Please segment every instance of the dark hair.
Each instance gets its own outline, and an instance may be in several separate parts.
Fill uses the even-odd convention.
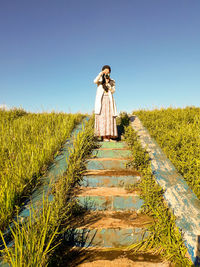
[[[111,67],[109,65],[105,65],[102,67],[102,71],[105,69],[109,69],[110,74],[111,72]]]

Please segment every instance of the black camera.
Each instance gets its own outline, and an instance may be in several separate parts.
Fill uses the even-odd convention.
[[[106,80],[104,79],[110,79],[110,75],[108,74],[103,74],[103,76],[102,85],[105,91],[108,92],[108,87],[106,85]]]
[[[110,75],[108,74],[103,74],[103,79],[109,79],[110,77]]]

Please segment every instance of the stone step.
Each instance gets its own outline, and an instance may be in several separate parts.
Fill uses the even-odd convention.
[[[83,181],[81,182],[81,186],[90,187],[124,187],[130,184],[134,184],[140,180],[140,176],[134,176],[130,175],[126,176],[107,176],[89,175],[83,177]]]
[[[85,177],[86,176],[90,176],[88,175],[95,176],[131,176],[129,175],[134,176],[140,176],[140,173],[136,170],[130,169],[114,170],[91,170],[89,169],[84,172]]]
[[[141,198],[140,200],[140,195],[138,191],[130,192],[132,193],[128,192],[124,188],[112,187],[81,187],[81,189],[78,194],[77,197],[78,200],[80,205],[87,209],[92,210],[113,210],[117,211],[122,210],[126,210],[139,211],[144,202]]]
[[[82,263],[76,266],[79,267],[170,267],[172,266],[170,263],[166,262],[162,262],[157,260],[154,262],[152,262],[150,261],[151,259],[148,261],[143,261],[139,258],[142,258],[138,256],[139,260],[133,261],[127,257],[127,259],[124,255],[123,257],[114,259],[114,260],[105,259],[99,260],[95,260],[91,262],[86,260],[86,263]]]
[[[95,149],[97,150],[93,150],[92,155],[98,158],[122,158],[120,159],[131,157],[131,151],[126,149]]]
[[[139,227],[134,227],[136,228],[118,229],[109,229],[101,228],[93,229],[77,228],[73,233],[74,236],[73,245],[83,247],[83,246],[88,247],[92,246],[93,247],[118,247],[127,246],[135,243],[141,241],[143,237],[144,238],[148,236],[148,235],[143,229]]]
[[[138,214],[135,212],[112,212],[108,211],[104,212],[95,212],[86,213],[83,218],[79,218],[78,222],[74,224],[73,228],[67,233],[70,238],[71,246],[82,247],[105,247],[116,248],[133,244],[141,240],[149,235],[147,228],[152,222],[152,218],[151,218],[146,215],[142,214]]]
[[[62,259],[63,266],[68,266],[70,261],[70,267],[172,267],[173,265],[169,262],[162,260],[161,256],[148,253],[134,253],[126,249],[101,248],[97,247],[76,247],[70,248],[68,247],[65,249],[70,250],[70,256]]]
[[[124,142],[99,142],[100,147],[103,148],[112,148],[110,149],[114,148],[116,149],[123,148],[127,148],[128,150],[128,147],[126,143]]]
[[[126,168],[125,164],[128,163],[129,160],[127,159],[117,159],[103,158],[101,159],[89,159],[87,165],[87,169],[94,170],[103,170],[107,169],[115,170],[126,169]]]
[[[125,164],[130,160],[131,154],[125,142],[99,142],[100,148],[93,151],[93,158],[88,161],[87,166],[87,170],[84,174],[80,189],[76,195],[80,205],[86,208],[86,212],[74,219],[71,228],[67,232],[65,237],[69,246],[74,250],[77,250],[76,259],[74,263],[70,260],[70,266],[100,267],[119,266],[129,267],[132,266],[161,266],[165,267],[170,265],[163,264],[158,256],[148,255],[148,261],[140,255],[134,255],[138,260],[136,264],[133,260],[133,253],[128,251],[127,247],[142,240],[150,235],[148,228],[153,222],[153,218],[139,212],[145,200],[140,199],[140,190],[129,192],[124,187],[129,184],[134,184],[140,180],[140,174],[136,171],[126,168]],[[81,248],[81,252],[77,251]]]

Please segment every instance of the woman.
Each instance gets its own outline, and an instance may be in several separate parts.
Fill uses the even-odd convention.
[[[117,137],[118,136],[117,132],[116,119],[117,114],[115,101],[113,97],[113,93],[115,92],[115,82],[114,80],[110,78],[111,69],[109,65],[102,66],[102,70],[94,80],[94,83],[98,85],[97,89],[95,103],[95,130],[94,135],[103,138],[103,141],[110,141],[112,137],[113,139]]]

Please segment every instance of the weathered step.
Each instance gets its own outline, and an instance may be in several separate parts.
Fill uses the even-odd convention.
[[[89,170],[89,169],[85,171],[84,174],[88,176],[90,175],[93,176],[97,175],[98,176],[130,176],[128,175],[136,176],[140,176],[140,173],[136,170],[130,169],[114,170]]]
[[[127,257],[127,259],[124,255],[120,258],[116,258],[112,260],[109,259],[95,260],[91,262],[91,261],[86,260],[86,263],[82,263],[76,266],[77,267],[172,267],[171,263],[164,262],[160,261],[161,259],[159,261],[157,260],[154,262],[151,261],[151,258],[149,258],[149,261],[143,261],[141,260],[141,256],[138,256],[138,260],[136,259],[135,261],[129,260],[131,259]]]
[[[135,212],[111,212],[108,211],[104,212],[91,212],[85,215],[83,220],[80,217],[80,221],[74,225],[76,228],[71,229],[70,238],[72,246],[91,247],[107,247],[114,248],[118,247],[127,246],[137,242],[148,236],[147,226],[152,223],[152,219],[146,215],[142,214],[138,214]]]
[[[124,176],[106,176],[90,175],[88,176],[84,176],[83,178],[83,182],[82,180],[81,185],[87,187],[87,186],[92,187],[124,187],[130,184],[133,184],[139,181],[140,180],[140,176],[134,176],[130,175]]]
[[[99,248],[93,247],[87,247],[89,248],[81,247],[83,248],[78,247],[74,247],[70,249],[69,257],[62,258],[63,267],[68,265],[70,261],[70,267],[173,267],[170,262],[163,261],[161,256],[148,253],[134,253],[126,249]],[[68,246],[66,250],[69,250]]]
[[[87,167],[87,169],[94,170],[103,170],[108,169],[115,170],[126,169],[126,165],[124,164],[128,163],[129,160],[127,159],[117,159],[104,158],[100,159],[92,159],[88,160]]]
[[[135,192],[128,192],[124,188],[112,187],[99,187],[95,188],[91,187],[83,187],[82,186],[81,191],[77,196],[78,201],[79,200],[80,205],[81,205],[86,208],[92,210],[113,210],[117,211],[122,210],[126,210],[139,211],[144,202],[140,197],[140,196],[139,192],[133,191]]]
[[[102,228],[92,229],[79,228],[74,231],[74,240],[73,245],[83,247],[83,246],[88,247],[92,246],[93,247],[118,247],[127,246],[135,243],[140,241],[149,235],[143,229],[139,227],[134,227],[136,228],[118,229],[111,228],[109,229]]]
[[[131,157],[131,151],[126,149],[97,149],[93,151],[92,155],[98,158],[123,158],[121,159]]]
[[[119,148],[128,148],[127,144],[124,142],[99,142],[99,144],[101,147],[102,148],[112,148],[110,149],[114,148],[116,149]]]

